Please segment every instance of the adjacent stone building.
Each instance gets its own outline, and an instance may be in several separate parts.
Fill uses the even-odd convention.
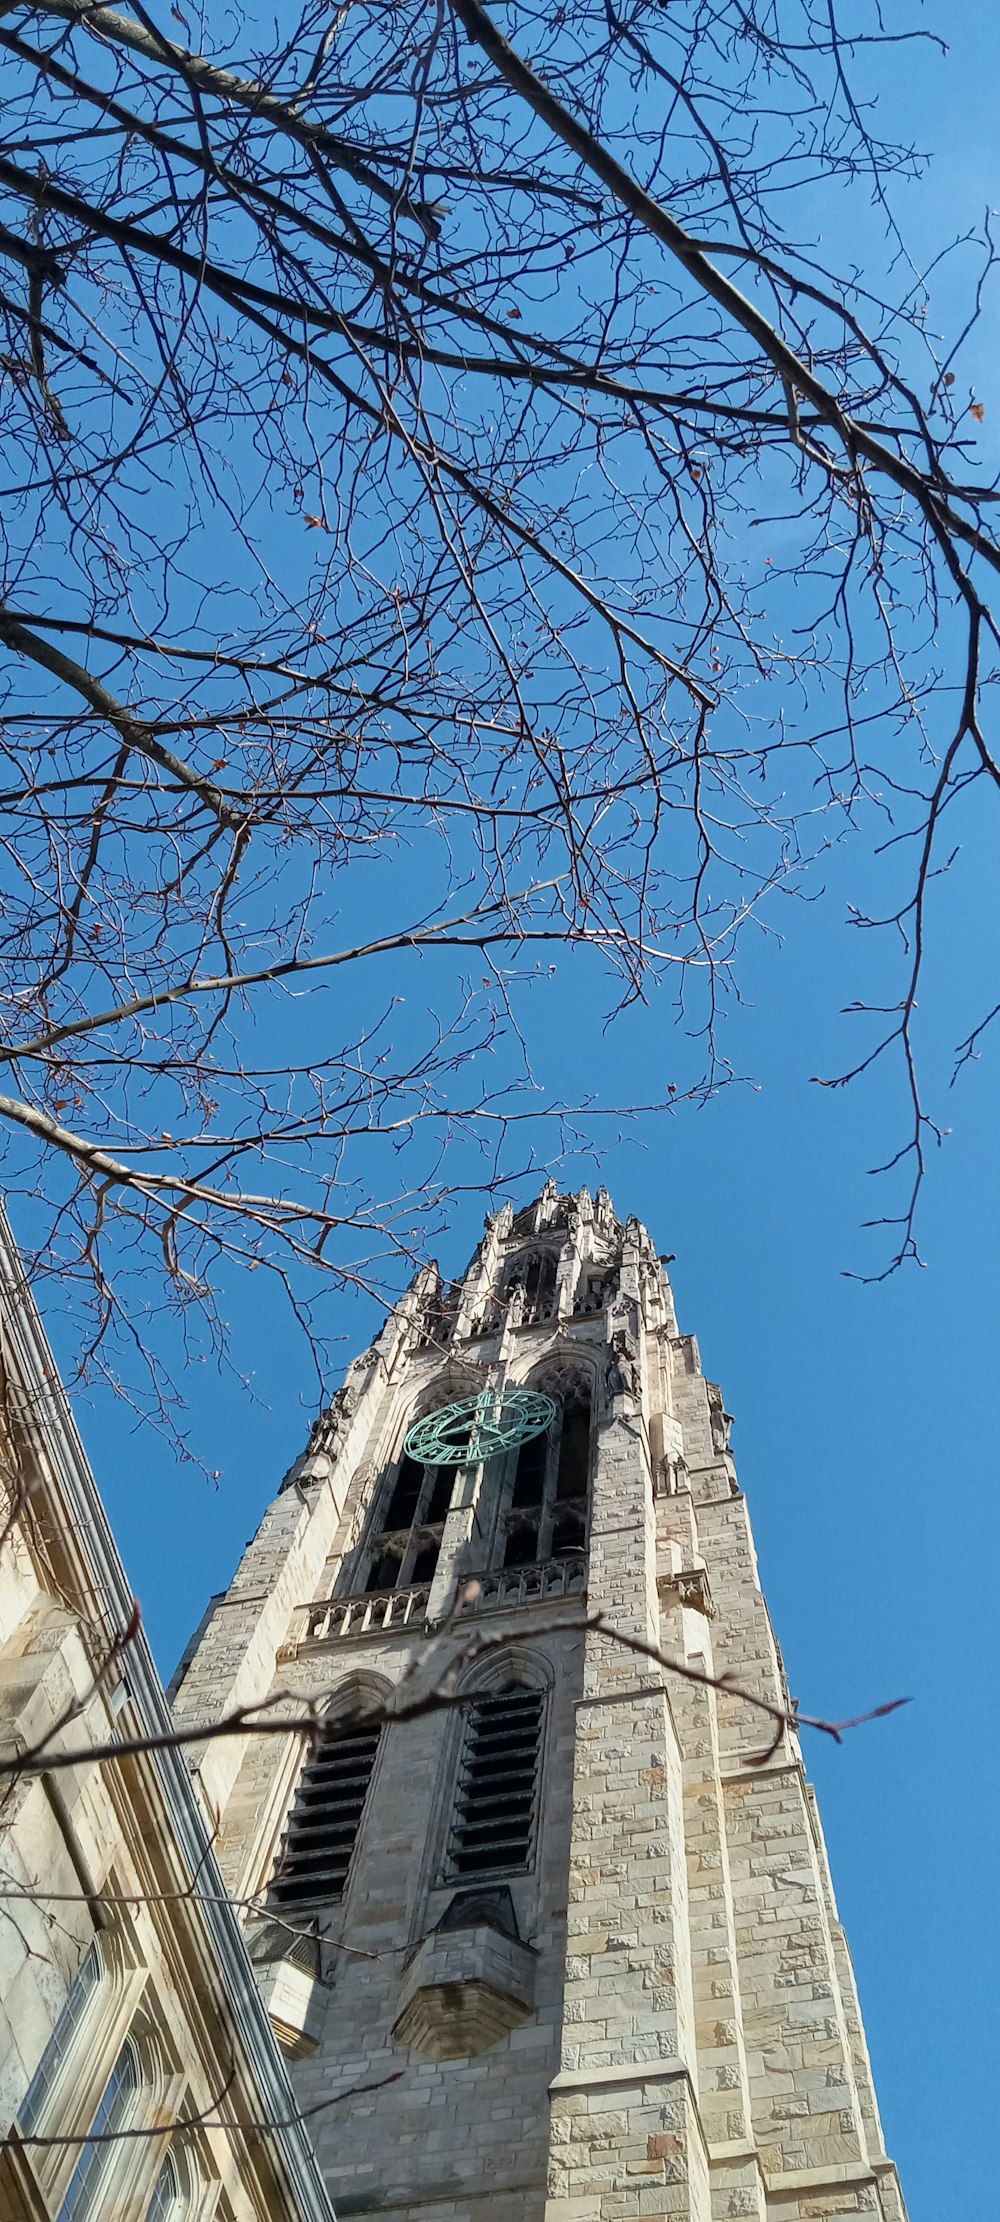
[[[0,2216],[3,2222],[333,2222],[332,2211],[214,1854],[212,1834],[182,1751],[170,1747],[171,1718],[124,1573],[5,1219],[0,1212]]]
[[[221,1816],[219,1860],[234,1898],[256,1898],[249,1947],[341,2222],[362,2214],[407,2222],[789,2222],[862,2213],[903,2222],[895,2168],[885,2155],[852,1971],[795,1731],[773,1725],[713,1679],[724,1673],[781,1709],[789,1701],[730,1448],[730,1418],[690,1335],[678,1333],[669,1281],[644,1228],[618,1219],[607,1193],[561,1196],[551,1182],[528,1209],[500,1211],[458,1285],[423,1271],[373,1347],[356,1360],[180,1667],[174,1716],[191,1730],[268,1697],[298,1719],[307,1700],[323,1707],[322,1738],[227,1737],[202,1745],[197,1769],[208,1807]],[[659,1649],[690,1670],[688,1679],[663,1669]]]

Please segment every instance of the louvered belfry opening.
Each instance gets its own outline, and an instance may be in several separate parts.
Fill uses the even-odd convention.
[[[450,1871],[454,1876],[523,1871],[528,1867],[533,1847],[541,1741],[543,1693],[517,1687],[494,1697],[477,1700],[470,1709],[459,1778],[449,1856]]]
[[[380,1729],[334,1729],[324,1735],[320,1748],[305,1770],[291,1813],[270,1892],[271,1902],[284,1906],[319,1900],[340,1900],[344,1889],[378,1748]]]

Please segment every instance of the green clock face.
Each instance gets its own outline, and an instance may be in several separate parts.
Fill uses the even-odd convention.
[[[515,1388],[504,1390],[502,1397],[490,1389],[477,1397],[450,1403],[415,1423],[406,1434],[404,1449],[414,1460],[430,1465],[475,1465],[547,1431],[558,1410],[552,1398],[536,1391]]]

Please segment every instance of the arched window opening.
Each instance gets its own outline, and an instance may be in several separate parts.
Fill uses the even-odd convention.
[[[182,2194],[177,2165],[172,2155],[168,2153],[158,2175],[146,2214],[146,2222],[174,2222],[181,2209]]]
[[[504,1569],[583,1554],[586,1545],[591,1416],[589,1389],[575,1383],[566,1389],[551,1429],[521,1446],[501,1523],[496,1557]]]
[[[26,2134],[35,2130],[46,2109],[48,2101],[86,2014],[90,2000],[102,1981],[105,1969],[97,1941],[91,1944],[78,1970],[23,2101],[19,2118],[22,2129]]]
[[[540,1691],[514,1688],[499,1695],[476,1699],[470,1706],[461,1759],[449,1853],[449,1868],[454,1878],[490,1873],[526,1871],[531,1861],[536,1826],[544,1697]]]
[[[537,1323],[553,1316],[556,1308],[557,1259],[553,1253],[536,1251],[521,1254],[512,1261],[505,1273],[505,1293],[509,1297],[517,1287],[524,1291],[524,1307],[521,1324]]]
[[[134,2041],[129,2037],[121,2049],[99,2105],[87,2140],[82,2148],[56,2217],[56,2222],[83,2222],[108,2212],[106,2197],[109,2176],[115,2160],[115,2133],[124,2127],[141,2084],[139,2056]]]
[[[371,1561],[366,1582],[366,1593],[377,1594],[396,1587],[400,1571],[400,1559],[390,1551],[378,1555]]]
[[[403,1453],[383,1517],[369,1540],[364,1590],[370,1595],[398,1588],[430,1583],[433,1579],[457,1473],[456,1464],[428,1466]]]
[[[315,1901],[338,1901],[343,1895],[374,1767],[381,1729],[335,1727],[323,1733],[319,1749],[304,1771],[292,1809],[270,1889],[271,1902],[281,1907]]]

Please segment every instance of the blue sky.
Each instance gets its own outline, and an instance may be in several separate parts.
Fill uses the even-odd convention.
[[[951,1043],[997,994],[996,833],[977,808],[962,825],[959,865],[934,894],[930,966],[918,1025],[933,1110],[952,1131],[935,1157],[920,1219],[925,1264],[876,1287],[854,1278],[876,1255],[860,1223],[891,1204],[865,1171],[901,1139],[898,1075],[888,1066],[846,1097],[811,1084],[853,1060],[856,1021],[838,1016],[865,976],[877,988],[887,959],[843,923],[873,883],[861,844],[836,852],[805,890],[824,899],[773,914],[785,940],[747,942],[742,1004],[725,1021],[731,1059],[755,1083],[638,1129],[609,1128],[597,1145],[599,1168],[620,1209],[643,1217],[672,1267],[681,1325],[699,1336],[706,1373],[721,1381],[738,1422],[733,1441],[761,1552],[762,1576],[794,1689],[806,1709],[842,1716],[905,1693],[913,1706],[833,1747],[808,1743],[841,1909],[856,1963],[890,2152],[898,2159],[912,2222],[994,2212],[993,2166],[983,2129],[996,2108],[990,2045],[998,1980],[996,1739],[992,1687],[998,1529],[996,1403],[999,1040],[949,1089]],[[308,1426],[316,1398],[305,1352],[261,1275],[228,1292],[235,1353],[249,1386],[195,1348],[183,1383],[197,1456],[222,1477],[214,1487],[108,1397],[79,1412],[85,1436],[165,1673],[212,1592],[222,1587]],[[999,42],[993,12],[972,5],[952,13],[950,59],[906,47],[885,77],[887,99],[937,155],[929,182],[906,188],[903,215],[927,251],[1000,197],[991,148]],[[582,956],[528,999],[527,1036],[542,1077],[568,1099],[595,1085],[606,1102],[660,1095],[682,1048],[664,997],[601,1033],[594,981]],[[344,1363],[375,1325],[375,1313],[345,1300],[334,1323]],[[459,1209],[443,1266],[458,1270],[481,1229],[481,1209]],[[996,321],[978,345],[977,388],[992,409]],[[594,1162],[574,1169],[594,1184]]]
[[[818,1787],[842,1915],[855,1958],[886,2128],[915,2222],[991,2211],[992,2169],[981,2127],[992,2113],[993,2065],[981,2033],[992,2025],[999,1969],[996,1945],[997,1808],[993,1687],[995,1572],[1000,1546],[994,1417],[996,1372],[997,1050],[964,1077],[953,1134],[938,1154],[922,1212],[925,1270],[910,1269],[877,1288],[845,1276],[864,1267],[873,1139],[881,1149],[897,1108],[888,1078],[846,1097],[809,1085],[849,1026],[836,1018],[855,952],[831,905],[803,911],[783,948],[762,945],[745,984],[749,1004],[731,1021],[737,1063],[753,1058],[757,1084],[605,1145],[599,1164],[621,1210],[636,1210],[676,1262],[672,1270],[682,1327],[698,1334],[706,1373],[720,1380],[737,1419],[734,1444],[760,1550],[763,1580],[795,1692],[805,1709],[842,1717],[904,1693],[913,1705],[833,1747],[808,1738],[807,1762]],[[209,1592],[221,1588],[304,1435],[314,1392],[308,1363],[259,1276],[235,1295],[229,1313],[253,1393],[197,1362],[184,1379],[198,1453],[222,1474],[214,1488],[105,1403],[80,1416],[163,1669],[169,1671]],[[620,1096],[664,1073],[673,1042],[654,1011],[635,1014],[606,1044],[590,1025],[588,997],[563,993],[540,1004],[536,1028],[569,1091],[605,1060]],[[969,972],[969,920],[942,900],[932,994],[927,997],[942,1046],[949,1042],[953,985]],[[456,1270],[479,1235],[479,1208],[467,1212],[442,1263]],[[374,1312],[343,1307],[343,1360],[369,1335]]]

